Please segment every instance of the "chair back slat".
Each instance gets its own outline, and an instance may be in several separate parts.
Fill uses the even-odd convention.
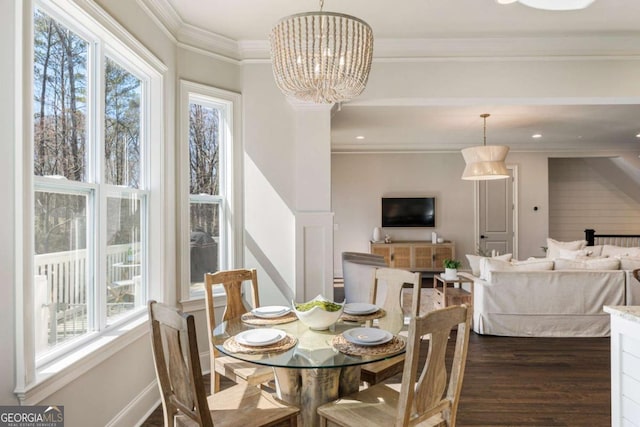
[[[249,297],[250,308],[259,307],[259,299],[257,279],[257,273],[255,269],[236,269],[238,270],[219,271],[215,273],[209,273],[205,274],[205,289],[207,293],[207,299],[211,298],[213,304],[213,293],[212,289],[213,285],[222,284],[226,294],[226,305],[222,317],[222,321],[238,318],[243,314],[249,311],[243,299],[243,284],[246,280],[251,282]],[[212,326],[215,326],[215,319],[209,319],[214,322]]]
[[[390,268],[379,268],[375,270],[374,279],[374,284],[370,299],[371,303],[378,304],[386,311],[386,315],[378,320],[378,325],[380,328],[396,334],[401,331],[404,325],[404,314],[402,304],[402,290],[405,283],[413,285],[414,289],[414,301],[416,293],[419,296],[420,282],[420,273],[412,273],[405,270]]]
[[[454,425],[461,388],[467,353],[471,318],[471,310],[463,305],[449,307],[427,313],[423,316],[412,318],[409,329],[405,365],[402,381],[403,386],[400,394],[398,407],[400,408],[396,421],[396,426],[412,425],[430,417],[435,413],[442,412],[447,426]],[[446,354],[449,337],[452,329],[457,326],[455,353],[450,364],[450,375],[448,375]],[[429,341],[428,353],[424,365],[420,370],[419,364],[421,337],[425,336]]]
[[[149,307],[149,317],[151,325],[152,347],[156,372],[161,392],[165,425],[172,426],[176,415],[181,414],[186,415],[200,425],[206,427],[214,427],[208,405],[202,376],[193,315],[187,315],[180,312],[176,309],[150,300]]]
[[[162,326],[162,330],[166,344],[167,350],[169,357],[169,362],[167,366],[170,384],[177,401],[181,402],[190,408],[194,408],[194,400],[192,392],[192,386],[189,380],[189,375],[187,361],[184,355],[181,343],[180,331],[169,327]]]

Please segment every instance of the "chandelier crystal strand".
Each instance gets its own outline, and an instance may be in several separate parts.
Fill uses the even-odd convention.
[[[301,100],[319,103],[333,103],[346,101],[359,95],[365,88],[371,66],[373,50],[373,34],[370,26],[360,19],[340,13],[326,12],[315,12],[303,13],[286,17],[279,21],[273,29],[270,36],[273,73],[277,85],[284,94]]]

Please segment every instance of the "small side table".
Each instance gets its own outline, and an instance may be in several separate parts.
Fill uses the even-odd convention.
[[[463,273],[458,273],[457,278],[452,280],[446,279],[439,274],[434,275],[433,285],[434,291],[434,302],[437,308],[444,308],[448,306],[466,304],[470,307],[473,305],[473,287],[474,281],[473,277]],[[464,290],[461,285],[463,283],[470,283],[470,291]],[[457,284],[461,286],[456,286]]]

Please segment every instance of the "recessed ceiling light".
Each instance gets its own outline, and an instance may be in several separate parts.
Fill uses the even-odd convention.
[[[542,134],[538,133],[535,134],[534,135],[533,133],[532,138],[537,139],[542,137]]]
[[[636,133],[636,138],[640,138],[640,133],[638,133],[637,135]]]
[[[355,137],[357,138],[355,139],[361,140],[365,139],[365,136],[361,135],[359,135]]]

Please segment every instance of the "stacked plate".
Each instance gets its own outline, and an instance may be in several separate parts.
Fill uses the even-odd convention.
[[[365,315],[374,313],[379,310],[378,306],[374,304],[364,303],[346,303],[344,309],[344,313],[352,315]]]
[[[251,312],[254,316],[262,318],[275,318],[283,316],[287,314],[291,311],[291,308],[286,306],[266,306],[254,308]]]
[[[348,341],[355,344],[367,346],[372,346],[384,344],[388,342],[393,338],[393,334],[390,332],[385,330],[374,328],[363,327],[361,328],[354,328],[343,332],[343,337]]]
[[[282,330],[266,328],[264,329],[253,329],[241,332],[235,336],[235,340],[240,344],[247,346],[264,346],[278,343],[286,337],[286,333]]]

